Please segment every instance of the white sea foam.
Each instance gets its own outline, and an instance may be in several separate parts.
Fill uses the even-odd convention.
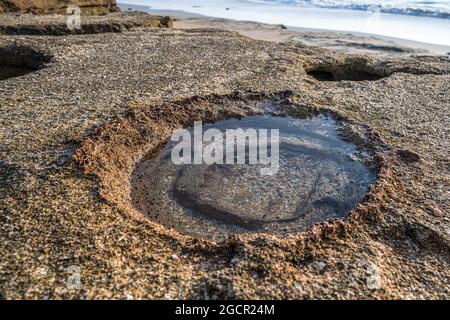
[[[414,0],[410,0],[406,1],[402,0],[249,0],[247,1],[258,3],[295,5],[300,6],[310,6],[322,8],[345,9],[365,11],[377,8],[382,12],[396,14],[400,14],[418,16],[424,16],[450,19],[450,0],[438,1]]]

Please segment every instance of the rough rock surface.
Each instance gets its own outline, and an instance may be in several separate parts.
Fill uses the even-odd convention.
[[[85,34],[112,32],[122,32],[129,29],[142,27],[149,28],[172,28],[173,24],[173,18],[166,16],[165,17],[152,15],[142,12],[127,12],[125,13],[115,13],[99,16],[87,16],[81,18],[80,29],[68,29],[66,21],[68,16],[60,15],[37,16],[29,14],[2,14],[0,22],[0,35],[62,35]]]
[[[0,81],[0,257],[0,296],[7,299],[20,298],[338,298],[450,298],[450,212],[447,187],[449,183],[449,151],[450,63],[447,57],[416,57],[378,61],[366,56],[339,55],[326,50],[290,43],[273,43],[251,40],[233,33],[216,30],[176,30],[155,29],[113,33],[57,37],[39,36],[1,36],[0,48],[24,46],[52,59],[43,61],[40,70]],[[268,94],[292,90],[292,99],[299,107],[332,112],[370,127],[391,149],[386,149],[390,168],[360,214],[346,222],[339,220],[311,227],[308,231],[281,238],[265,234],[233,237],[218,243],[185,237],[130,213],[124,205],[127,198],[127,178],[141,146],[133,142],[155,140],[169,134],[171,127],[157,124],[161,115],[175,126],[194,119],[214,116],[205,98],[191,98],[191,104],[176,102],[194,96],[220,96],[249,90]],[[338,65],[347,69],[383,73],[385,77],[376,81],[318,81],[306,72],[318,65],[327,68]],[[80,269],[81,281],[79,288],[67,286],[74,269]],[[147,130],[152,122],[159,131]],[[12,62],[0,61],[0,67]],[[113,165],[121,171],[111,171]]]
[[[56,0],[0,0],[0,13],[9,12],[15,12],[39,14],[53,14],[57,13],[65,15],[68,5],[74,5],[80,7],[82,14],[91,15],[96,15],[120,11],[119,7],[117,5],[116,0],[62,0],[64,1]]]

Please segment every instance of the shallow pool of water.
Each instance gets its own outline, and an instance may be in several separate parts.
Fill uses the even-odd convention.
[[[246,147],[246,164],[185,164],[177,165],[172,162],[171,152],[176,143],[168,142],[156,156],[149,160],[144,160],[137,165],[132,176],[132,200],[137,209],[151,219],[179,232],[211,239],[220,239],[233,232],[265,232],[282,233],[300,231],[317,222],[336,217],[343,217],[362,200],[370,184],[376,180],[376,174],[361,161],[361,150],[355,145],[342,139],[338,133],[341,125],[331,117],[324,116],[302,119],[264,115],[225,120],[203,126],[203,132],[208,129],[215,128],[225,133],[226,129],[279,129],[279,167],[274,175],[261,175],[261,168],[268,167],[267,163],[248,164],[250,145]]]

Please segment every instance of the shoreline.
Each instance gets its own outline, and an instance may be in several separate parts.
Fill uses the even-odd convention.
[[[376,54],[388,54],[397,53],[441,55],[446,56],[450,55],[450,46],[429,43],[361,32],[306,28],[277,24],[269,24],[260,22],[211,17],[189,12],[177,10],[155,10],[145,6],[120,3],[119,4],[123,11],[128,11],[129,7],[133,10],[141,10],[151,14],[164,16],[167,15],[176,18],[175,28],[184,29],[207,28],[216,28],[231,31],[235,31],[252,39],[279,42],[286,42],[291,41],[300,42],[309,46],[317,46],[339,51],[356,51],[357,53]]]
[[[339,42],[342,37],[353,38],[355,40],[374,40],[377,44],[373,44],[373,50],[368,49],[368,53],[372,53],[377,48],[384,47],[388,51],[424,54],[441,55],[445,56],[450,54],[450,46],[446,46],[404,39],[395,38],[360,32],[351,32],[304,28],[269,24],[257,22],[208,17],[187,12],[182,11],[164,10],[149,10],[149,13],[157,15],[169,15],[175,17],[175,28],[184,29],[207,28],[218,28],[237,32],[252,39],[258,40],[279,42],[294,41],[300,41],[306,45],[323,47],[331,49],[330,46],[322,45],[311,39],[314,37],[319,39],[324,38],[329,39],[333,37]],[[364,47],[364,41],[358,43]],[[251,28],[253,25],[253,30],[245,30]],[[370,47],[370,43],[366,45]]]

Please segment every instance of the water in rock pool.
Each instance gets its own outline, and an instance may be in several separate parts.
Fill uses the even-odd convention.
[[[316,117],[301,119],[263,115],[220,121],[202,126],[204,131],[213,127],[225,133],[225,129],[279,129],[279,169],[274,175],[262,175],[260,169],[268,164],[208,164],[174,164],[171,159],[171,152],[176,143],[169,141],[156,156],[149,160],[143,160],[136,167],[133,173],[131,198],[135,207],[150,219],[185,234],[211,239],[221,239],[230,233],[253,232],[283,233],[300,231],[317,222],[336,217],[344,217],[364,197],[369,185],[375,181],[377,175],[358,158],[360,151],[357,146],[340,138],[338,132],[340,124],[331,117],[321,115]]]

